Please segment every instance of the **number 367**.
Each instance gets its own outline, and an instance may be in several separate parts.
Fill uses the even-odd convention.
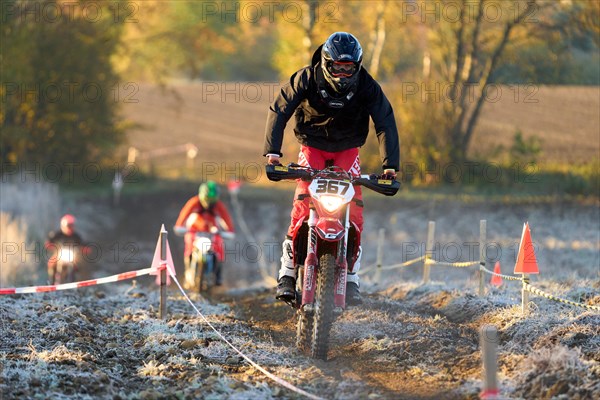
[[[316,193],[322,194],[320,193],[336,194],[345,195],[350,186],[350,183],[342,181],[330,180],[318,180],[317,183]]]

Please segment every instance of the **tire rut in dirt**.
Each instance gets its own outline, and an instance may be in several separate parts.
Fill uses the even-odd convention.
[[[334,305],[334,294],[335,272],[336,265],[334,256],[330,254],[326,254],[321,256],[317,280],[316,301],[311,353],[312,357],[325,360],[327,359],[327,355],[329,340],[329,336],[334,317],[333,311]]]

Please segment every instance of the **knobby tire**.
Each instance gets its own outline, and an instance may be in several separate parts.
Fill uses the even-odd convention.
[[[334,292],[336,264],[334,255],[329,254],[321,255],[317,278],[317,285],[315,297],[315,312],[314,317],[311,347],[311,357],[326,360],[328,351],[330,331],[334,318]]]

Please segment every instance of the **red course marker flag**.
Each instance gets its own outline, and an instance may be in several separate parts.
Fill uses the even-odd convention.
[[[167,276],[167,285],[170,285],[170,275],[176,276],[175,269],[173,259],[172,257],[168,240],[166,242],[166,260],[162,261],[160,258],[160,236],[159,236],[155,250],[151,267],[155,271],[150,273],[150,275],[157,275],[156,281],[159,285],[159,276],[158,268],[165,263],[168,271]]]
[[[517,259],[514,270],[514,274],[539,274],[539,271],[535,254],[534,248],[528,223],[525,223],[524,226]]]
[[[503,281],[501,276],[496,275],[492,275],[490,282],[490,284],[494,286],[499,287],[502,285]],[[499,274],[501,274],[501,270],[500,263],[501,262],[497,261],[494,268],[494,273]]]
[[[227,184],[228,189],[229,193],[233,195],[237,195],[239,192],[242,184],[240,180],[233,179],[235,180],[229,180]]]

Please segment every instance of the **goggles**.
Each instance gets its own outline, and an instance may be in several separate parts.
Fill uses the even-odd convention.
[[[332,76],[337,77],[350,77],[354,75],[357,71],[357,67],[356,63],[352,62],[329,62],[328,65],[328,69]]]

